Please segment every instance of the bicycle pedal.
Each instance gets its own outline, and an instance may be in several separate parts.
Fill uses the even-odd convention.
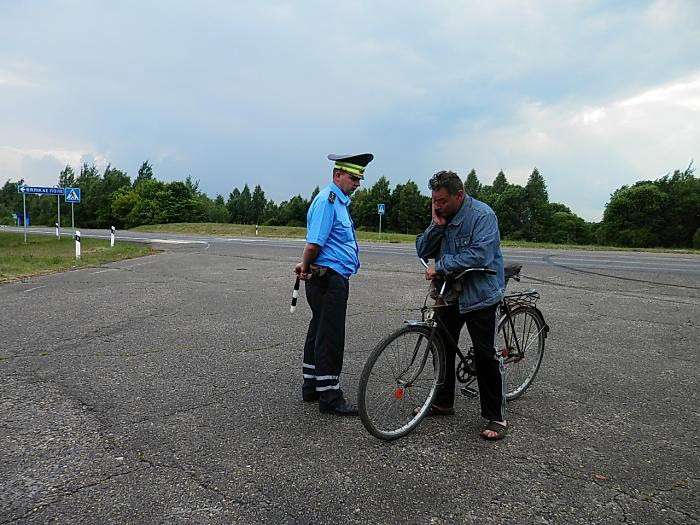
[[[460,389],[460,390],[463,396],[475,399],[479,397],[479,393],[477,389],[470,387],[464,387]]]

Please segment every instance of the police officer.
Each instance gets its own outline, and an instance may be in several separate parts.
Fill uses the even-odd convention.
[[[305,281],[306,298],[313,312],[305,342],[302,369],[303,374],[302,399],[307,402],[318,401],[320,412],[344,416],[356,416],[357,407],[347,402],[339,385],[344,353],[346,308],[349,292],[349,277],[357,272],[360,266],[358,254],[359,250],[355,235],[354,225],[349,213],[350,196],[360,185],[366,165],[373,160],[373,154],[366,153],[357,155],[329,155],[328,159],[335,162],[332,183],[319,192],[308,210],[306,243],[301,260],[295,267],[296,274]]]

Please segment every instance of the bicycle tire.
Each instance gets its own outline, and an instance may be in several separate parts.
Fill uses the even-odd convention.
[[[509,315],[504,315],[499,323],[496,345],[498,354],[503,358],[505,368],[506,400],[511,401],[520,398],[533,382],[539,371],[544,356],[545,344],[545,323],[538,311],[530,306],[520,306],[511,310]],[[518,346],[524,354],[519,355]]]
[[[372,350],[360,376],[358,392],[358,408],[361,421],[369,433],[382,440],[393,440],[403,437],[412,432],[426,415],[435,397],[438,385],[442,382],[443,355],[439,341],[435,338],[430,342],[431,329],[425,326],[407,325],[387,336]],[[379,375],[378,366],[381,360],[386,359],[396,364],[388,375],[387,385],[382,385],[383,380],[374,381]],[[392,423],[380,423],[381,411],[386,405],[387,411],[394,409],[398,415]],[[409,379],[415,374],[415,378],[408,387],[402,381]],[[406,343],[410,340],[415,340],[413,350]],[[387,355],[393,350],[403,354],[391,356]],[[418,413],[414,414],[415,407],[420,407]],[[426,353],[425,362],[420,366]],[[419,354],[411,359],[413,353]],[[425,349],[420,348],[424,343]]]

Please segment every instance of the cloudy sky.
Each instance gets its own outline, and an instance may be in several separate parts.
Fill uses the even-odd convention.
[[[373,152],[376,158],[366,175],[370,185],[382,174],[395,183],[413,179],[423,188],[432,172],[449,168],[464,175],[474,167],[482,183],[490,183],[501,168],[510,181],[523,184],[536,165],[547,181],[551,200],[565,203],[586,219],[599,220],[610,193],[623,184],[655,178],[700,158],[700,2],[696,0],[622,1],[535,1],[445,2],[200,1],[196,2],[0,0],[0,182],[22,178],[35,185],[54,184],[61,167],[87,160],[102,167],[108,162],[134,176],[141,162],[149,158],[159,179],[170,180],[192,175],[209,195],[227,194],[236,186],[261,184],[269,197],[279,201],[299,192],[306,195],[329,178],[328,152]]]

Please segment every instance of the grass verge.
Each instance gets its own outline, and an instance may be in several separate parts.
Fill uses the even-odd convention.
[[[23,234],[19,233],[0,232],[0,283],[30,276],[77,268],[98,266],[104,263],[148,255],[156,251],[144,244],[135,243],[117,242],[114,248],[110,248],[108,240],[83,238],[81,242],[81,260],[75,260],[75,245],[72,237],[62,237],[60,240],[52,236],[42,235],[29,235],[27,244],[25,244]]]
[[[133,228],[133,231],[175,233],[210,235],[216,236],[251,237],[256,236],[255,225],[247,225],[223,223],[172,223],[168,224],[146,225]],[[305,238],[307,229],[303,227],[281,226],[259,226],[257,236],[275,238]],[[368,242],[403,243],[415,243],[415,235],[411,235],[392,233],[382,233],[381,236],[376,232],[357,231],[358,240]]]
[[[224,223],[172,223],[168,224],[147,225],[136,227],[132,231],[175,233],[207,235],[218,236],[255,237],[255,226]],[[599,251],[636,251],[666,253],[700,254],[700,250],[688,249],[646,248],[632,248],[596,245],[576,245],[503,240],[501,246],[522,248]],[[403,243],[414,244],[416,236],[411,234],[385,233],[370,232],[357,230],[358,240],[368,242],[393,243]],[[278,226],[259,226],[258,236],[276,238],[304,238],[307,230],[302,227]]]

